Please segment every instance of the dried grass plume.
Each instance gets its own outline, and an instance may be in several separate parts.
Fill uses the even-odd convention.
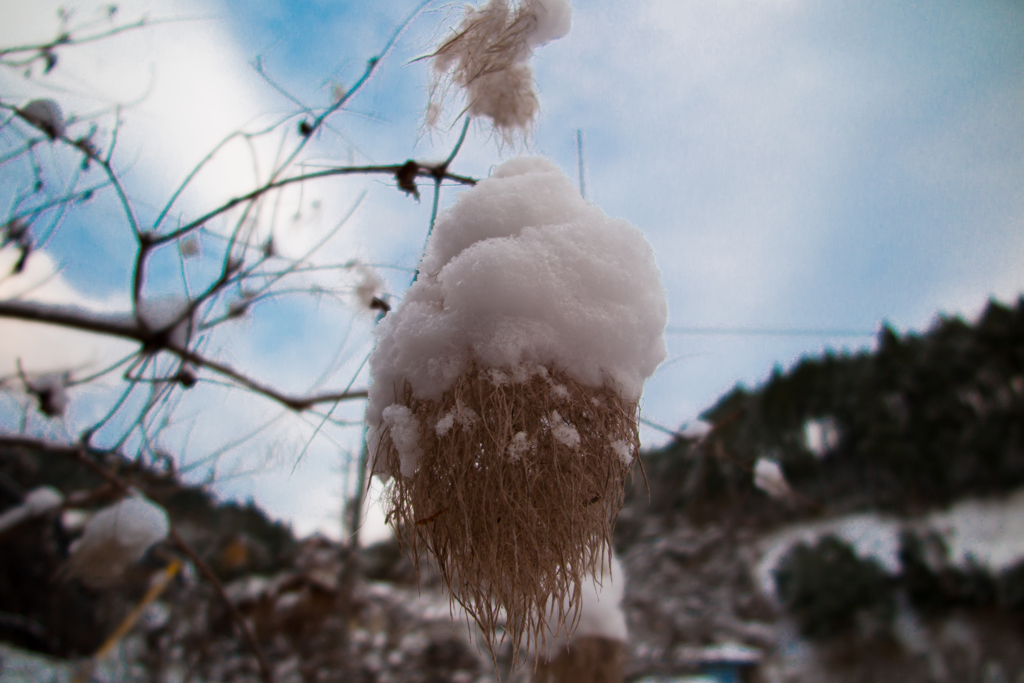
[[[375,466],[393,476],[385,495],[389,519],[414,559],[423,545],[434,554],[451,594],[478,623],[489,640],[502,620],[516,652],[522,642],[540,643],[554,631],[570,626],[578,619],[582,580],[606,563],[612,529],[622,503],[624,481],[638,448],[637,403],[625,400],[611,387],[592,388],[579,384],[563,373],[538,366],[513,372],[475,368],[461,376],[438,400],[419,400],[406,389],[403,406],[414,420],[382,421]],[[419,450],[414,473],[403,459],[413,437]]]
[[[508,141],[516,131],[526,133],[535,117],[539,107],[532,71],[527,63],[534,47],[567,34],[571,23],[571,11],[568,0],[525,0],[513,6],[506,0],[492,0],[479,8],[467,7],[465,16],[456,31],[442,43],[433,55],[433,67],[437,76],[432,84],[427,124],[435,126],[449,87],[453,85],[465,91],[467,99],[467,112],[472,116],[484,116],[491,119],[496,129]]]

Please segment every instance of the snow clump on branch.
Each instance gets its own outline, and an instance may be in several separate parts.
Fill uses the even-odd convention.
[[[765,458],[759,458],[755,464],[754,473],[754,486],[763,491],[773,498],[783,500],[787,499],[792,495],[792,491],[779,464],[773,460]]]
[[[63,495],[53,487],[43,486],[28,493],[21,504],[10,509],[0,514],[0,535],[24,522],[43,515],[60,507],[64,501]]]
[[[527,63],[535,47],[566,35],[571,28],[571,8],[568,0],[523,0],[513,7],[508,0],[491,0],[477,9],[468,6],[461,25],[434,53],[434,71],[440,76],[431,87],[431,103],[428,108],[428,125],[435,125],[444,97],[444,76],[450,74],[451,83],[465,90],[468,102],[467,111],[471,116],[487,116],[508,140],[515,130],[526,131],[535,117],[539,105],[534,87],[532,71]]]
[[[85,584],[94,587],[104,587],[119,580],[127,568],[139,560],[151,546],[167,537],[169,530],[169,522],[167,514],[163,508],[139,495],[134,495],[99,511],[86,525],[83,535],[71,545],[69,559],[63,571],[64,578],[80,578]]]
[[[167,342],[176,348],[182,349],[187,348],[193,331],[192,311],[190,303],[185,297],[173,295],[140,299],[137,310],[137,318],[146,328],[152,331],[167,331]]]
[[[64,135],[66,127],[66,123],[60,107],[55,101],[48,99],[38,99],[28,103],[17,112],[24,120],[45,133],[50,139],[55,139]]]

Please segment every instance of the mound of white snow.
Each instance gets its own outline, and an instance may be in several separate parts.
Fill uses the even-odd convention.
[[[460,195],[456,203],[438,217],[421,265],[419,277],[396,310],[386,316],[377,329],[378,344],[370,360],[372,379],[367,417],[371,433],[380,425],[385,408],[402,400],[401,393],[406,382],[417,399],[436,399],[471,367],[507,369],[542,366],[561,370],[588,387],[612,386],[626,401],[638,400],[645,380],[665,357],[664,331],[667,315],[665,295],[651,248],[639,230],[623,220],[613,219],[583,200],[578,191],[559,169],[545,159],[521,158],[503,164],[492,176]]]
[[[575,639],[587,637],[600,637],[623,642],[628,642],[628,631],[624,612],[621,605],[624,594],[626,579],[623,567],[619,559],[609,552],[608,559],[598,577],[590,576],[581,584],[581,603],[578,623],[575,630],[567,640],[571,644]],[[561,632],[556,635],[549,632],[545,656],[549,660],[554,659],[566,645],[565,633]]]

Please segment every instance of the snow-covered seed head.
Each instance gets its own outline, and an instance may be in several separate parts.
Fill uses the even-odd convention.
[[[87,586],[102,587],[118,582],[128,567],[138,561],[151,546],[164,539],[169,534],[169,522],[166,510],[138,494],[98,511],[86,525],[83,535],[71,545],[69,559],[62,572],[64,578],[80,578]]]
[[[478,9],[468,8],[460,26],[434,53],[434,70],[440,78],[434,84],[428,109],[428,125],[434,125],[438,118],[445,89],[441,81],[447,76],[453,84],[465,90],[468,103],[467,110],[470,115],[490,118],[498,131],[508,139],[516,131],[527,132],[539,108],[531,70],[527,63],[534,48],[566,34],[571,26],[571,10],[568,0],[524,0],[516,6],[510,6],[508,0],[491,0]]]
[[[435,554],[450,593],[482,627],[489,646],[499,619],[513,647],[543,638],[548,606],[554,603],[556,627],[571,624],[580,600],[579,582],[600,562],[623,499],[623,485],[639,447],[637,414],[644,381],[665,357],[664,331],[668,310],[653,251],[639,230],[584,201],[576,187],[557,167],[544,159],[516,159],[503,164],[438,216],[419,268],[420,276],[393,311],[377,325],[378,343],[369,361],[371,376],[367,413],[368,447],[375,458],[373,471],[391,481],[384,495],[391,522],[414,558],[423,546]]]
[[[17,112],[25,121],[44,132],[47,136],[53,139],[64,136],[66,124],[61,110],[58,104],[50,99],[32,100]]]

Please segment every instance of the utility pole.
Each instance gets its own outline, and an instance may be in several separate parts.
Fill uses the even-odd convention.
[[[577,129],[576,134],[578,165],[578,177],[579,189],[582,197],[586,199],[584,172],[583,147],[582,129]]]

